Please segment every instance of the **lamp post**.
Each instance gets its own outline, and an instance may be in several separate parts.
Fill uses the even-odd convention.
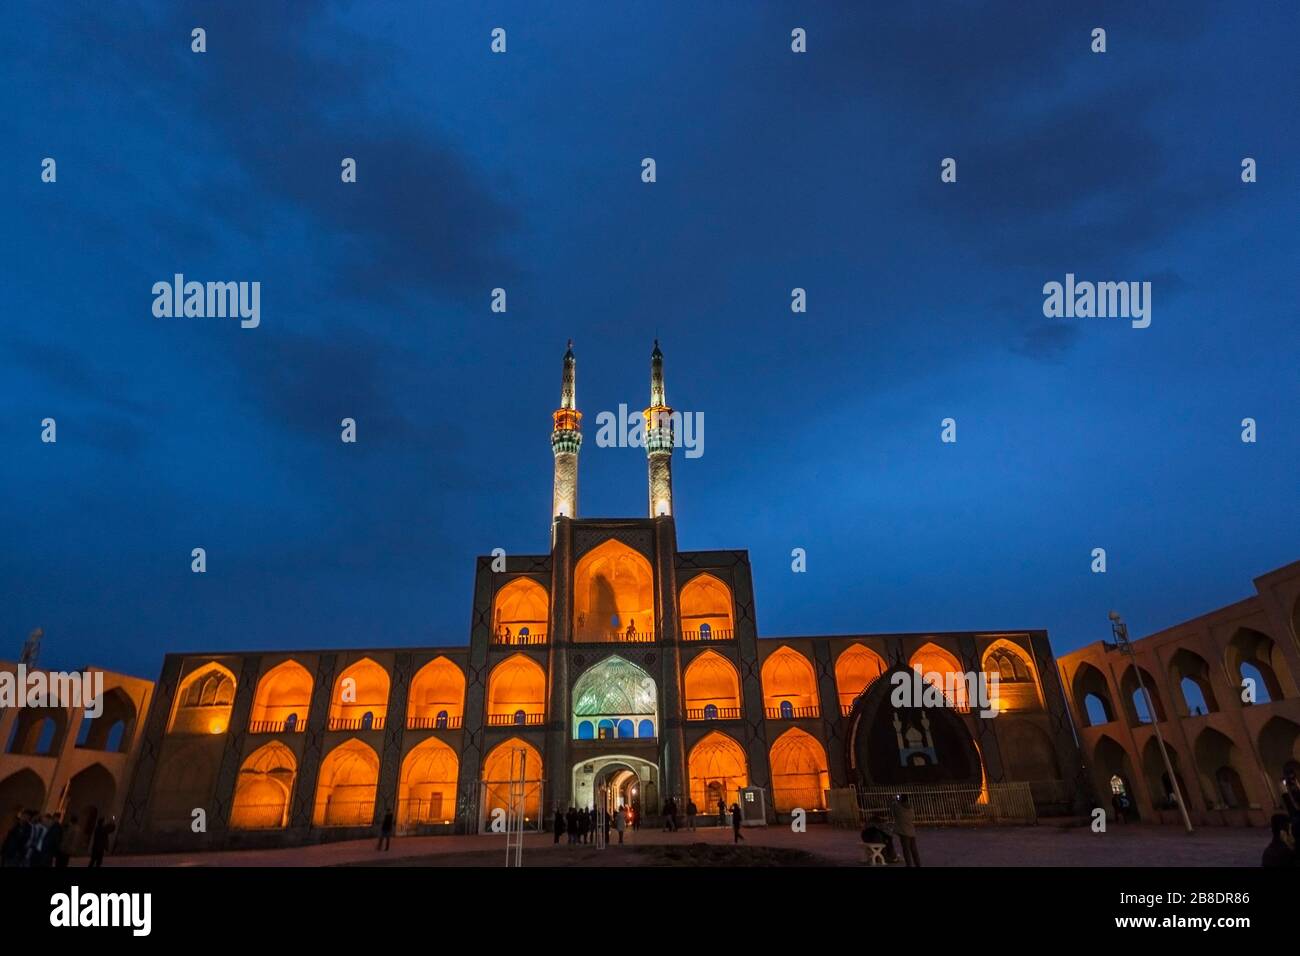
[[[1165,769],[1183,820],[1186,832],[1192,833],[1193,829],[1181,790],[1167,751],[1160,728],[1159,714],[1155,710],[1151,696],[1146,690],[1141,668],[1136,659],[1134,648],[1128,638],[1127,627],[1118,612],[1112,610],[1109,614],[1113,635],[1120,650],[1131,658],[1137,680],[1147,706]]]

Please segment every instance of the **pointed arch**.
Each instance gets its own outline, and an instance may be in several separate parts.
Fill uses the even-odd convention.
[[[20,707],[15,717],[8,744],[8,752],[17,755],[40,756],[56,756],[61,752],[68,727],[68,711],[62,707]]]
[[[288,730],[302,731],[306,725],[314,680],[309,671],[296,660],[288,659],[273,667],[263,674],[258,682],[250,715],[249,731],[253,733],[267,733]]]
[[[775,811],[786,812],[799,808],[806,810],[821,810],[826,808],[825,794],[830,785],[825,749],[817,739],[798,728],[791,728],[777,738],[770,750],[773,804]]]
[[[1097,726],[1115,721],[1115,712],[1106,680],[1101,671],[1091,664],[1085,663],[1079,666],[1071,683],[1075,712],[1083,726]]]
[[[518,737],[512,737],[492,749],[483,763],[482,780],[484,789],[483,810],[485,819],[490,820],[495,809],[508,810],[512,771],[517,774],[518,770],[516,751],[522,751],[524,758],[524,812],[527,820],[536,821],[540,813],[543,771],[541,755],[535,747]]]
[[[1019,712],[1043,709],[1043,701],[1038,672],[1030,654],[1020,645],[1008,639],[999,638],[986,647],[982,660],[981,668],[989,685],[989,699],[1000,712]],[[992,692],[992,674],[998,675],[998,692],[995,700]]]
[[[231,809],[229,824],[232,829],[278,829],[288,826],[290,809],[297,772],[297,761],[292,751],[280,741],[271,741],[249,754],[242,764],[237,778],[234,798]]]
[[[99,717],[89,718],[83,717],[78,732],[78,740],[76,746],[80,748],[110,752],[129,752],[137,719],[136,704],[124,688],[118,686],[105,691],[102,697],[102,709]]]
[[[888,669],[886,662],[880,655],[861,643],[854,643],[840,653],[835,662],[835,676],[841,715],[847,715],[852,707],[854,700]]]
[[[40,811],[44,809],[46,790],[44,782],[41,777],[30,768],[22,768],[0,780],[0,808],[6,828],[11,824],[16,810],[33,810]]]
[[[687,666],[683,675],[686,720],[726,719],[738,719],[741,715],[741,695],[739,675],[734,665],[722,655],[712,650],[707,650],[693,658]]]
[[[1166,720],[1165,712],[1158,685],[1148,670],[1141,668],[1141,683],[1139,683],[1139,665],[1130,662],[1120,680],[1121,704],[1129,724],[1135,727],[1155,721],[1162,722]]]
[[[452,729],[459,728],[462,724],[466,683],[464,672],[458,665],[445,656],[439,655],[422,667],[412,680],[408,696],[407,728],[412,729],[447,728]]]
[[[815,672],[805,656],[787,645],[783,645],[765,659],[761,669],[761,681],[763,689],[766,716],[770,719],[819,716],[819,705]]]
[[[631,633],[644,640],[654,639],[654,600],[653,571],[649,561],[637,551],[611,537],[590,551],[577,563],[574,573],[573,601],[574,605],[573,632],[575,642],[585,643],[624,639]]]
[[[322,763],[318,776],[312,825],[320,827],[349,826],[370,826],[373,822],[380,761],[374,749],[358,738],[350,738],[330,751]]]
[[[1230,738],[1215,728],[1206,726],[1198,735],[1193,746],[1195,762],[1203,790],[1211,809],[1240,809],[1249,806],[1251,798],[1243,779],[1240,750]]]
[[[1284,657],[1276,644],[1266,633],[1242,626],[1236,631],[1225,652],[1225,662],[1230,678],[1236,681],[1238,688],[1244,687],[1248,678],[1253,682],[1254,699],[1251,703],[1267,703],[1285,698],[1283,679],[1289,684],[1291,679]]]
[[[537,581],[528,577],[516,577],[497,591],[493,604],[493,638],[496,643],[541,643],[545,641],[549,617],[549,596],[547,590]]]
[[[721,639],[731,638],[734,634],[733,598],[730,588],[712,573],[702,572],[691,578],[681,589],[679,599],[682,632],[684,640]]]
[[[1274,716],[1268,720],[1261,729],[1258,736],[1258,745],[1260,757],[1266,777],[1275,780],[1282,780],[1288,770],[1300,772],[1300,724],[1280,716]]]
[[[1131,806],[1136,806],[1135,772],[1127,750],[1110,735],[1103,733],[1098,738],[1094,746],[1092,764],[1095,792],[1106,801],[1105,808],[1113,820],[1114,813],[1110,798],[1116,794],[1123,794],[1128,797]]]
[[[459,762],[456,752],[444,742],[434,737],[429,737],[409,752],[403,762],[401,771],[397,820],[400,825],[449,823],[455,817]]]
[[[933,642],[926,642],[912,656],[908,665],[914,670],[920,670],[925,681],[943,690],[948,705],[959,711],[969,710],[970,690],[967,684],[967,676],[956,656],[946,649]]]
[[[336,679],[331,697],[328,726],[330,730],[381,730],[385,727],[390,685],[390,678],[387,670],[370,657],[364,657],[347,666]]]
[[[178,687],[168,733],[199,734],[220,734],[227,731],[237,685],[236,677],[231,670],[217,661],[210,661],[187,674]]]
[[[739,800],[739,790],[748,785],[747,761],[743,748],[732,737],[714,730],[692,746],[688,759],[688,773],[691,796],[697,806],[705,812],[715,812],[720,798],[729,806]]]
[[[522,653],[517,653],[496,664],[489,676],[487,694],[488,725],[539,724],[544,722],[546,686],[545,672],[539,663]]]
[[[1170,658],[1169,669],[1173,684],[1182,692],[1175,695],[1175,705],[1180,716],[1194,716],[1217,712],[1219,708],[1211,680],[1210,666],[1204,657],[1183,646]]]

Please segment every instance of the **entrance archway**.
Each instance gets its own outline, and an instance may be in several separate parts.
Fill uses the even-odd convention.
[[[573,767],[573,805],[580,808],[595,807],[600,798],[601,786],[605,787],[606,808],[609,812],[617,808],[621,801],[628,806],[639,807],[642,815],[659,813],[659,778],[657,766],[643,759],[627,755],[609,755],[581,761]]]

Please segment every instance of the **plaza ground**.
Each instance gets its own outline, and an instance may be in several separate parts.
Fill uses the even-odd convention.
[[[1050,866],[1093,867],[1128,866],[1219,867],[1257,867],[1270,835],[1267,830],[1246,828],[1207,828],[1190,835],[1171,827],[1112,825],[1106,834],[1095,834],[1089,828],[1041,825],[1032,827],[922,828],[917,839],[923,865],[1017,867]],[[785,827],[745,828],[745,852],[734,854],[730,829],[710,828],[672,833],[648,829],[626,833],[624,847],[554,845],[551,834],[527,834],[523,851],[524,866],[641,866],[798,865],[859,866],[865,859],[858,833],[817,824],[798,834]],[[108,856],[105,866],[263,866],[270,867],[362,865],[445,866],[502,866],[505,860],[505,837],[496,835],[394,837],[390,851],[379,852],[373,839],[270,850]]]

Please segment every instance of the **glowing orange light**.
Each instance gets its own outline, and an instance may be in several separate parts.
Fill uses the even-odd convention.
[[[224,722],[220,719],[214,719],[210,722],[209,729],[211,734],[220,734],[224,732],[225,728]]]

